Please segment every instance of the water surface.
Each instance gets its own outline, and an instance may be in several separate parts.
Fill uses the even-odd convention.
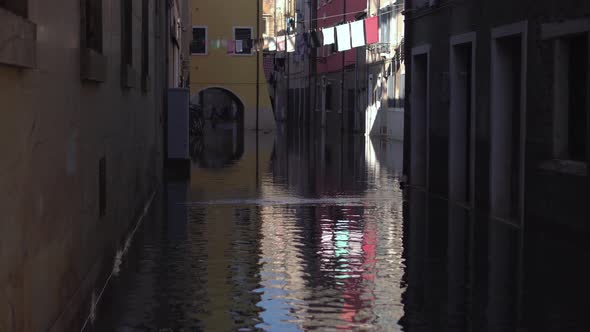
[[[590,275],[585,266],[590,259],[587,233],[570,230],[561,224],[529,219],[518,225],[502,222],[415,189],[400,190],[402,143],[333,133],[306,139],[300,134],[246,134],[244,141],[236,142],[235,137],[218,131],[195,157],[190,182],[165,182],[104,294],[94,322],[88,330],[105,331],[413,331],[421,332],[438,331],[588,331],[587,310],[590,305]]]

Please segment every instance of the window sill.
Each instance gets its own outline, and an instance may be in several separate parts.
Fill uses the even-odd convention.
[[[81,53],[81,76],[82,80],[89,81],[98,82],[102,82],[106,81],[107,61],[107,57],[91,49],[83,49]]]
[[[542,170],[546,171],[575,176],[584,177],[588,175],[588,168],[586,163],[577,161],[565,160],[561,160],[555,159],[542,162],[539,164],[538,168]]]
[[[35,68],[37,64],[36,61],[36,47],[37,29],[36,24],[22,17],[0,8],[0,64],[4,64],[24,68]]]
[[[122,65],[122,71],[121,75],[122,85],[123,88],[135,88],[137,85],[137,73],[133,67],[129,65]]]

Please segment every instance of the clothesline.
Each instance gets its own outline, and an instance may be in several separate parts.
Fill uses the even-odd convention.
[[[344,16],[354,15],[366,12],[363,10],[359,11],[355,11],[346,13],[332,15],[314,19],[297,21],[297,23],[308,23],[311,21],[317,21],[332,18]],[[379,13],[376,15],[370,16],[372,17],[384,15],[389,13],[394,12],[399,8],[403,8],[405,4],[395,4],[387,7],[396,7],[395,9],[389,10],[388,11]]]
[[[303,54],[306,49],[311,49],[326,46],[335,45],[339,52],[350,50],[350,49],[369,45],[379,43],[379,16],[387,13],[381,13],[377,15],[364,19],[317,29],[304,31],[272,37],[267,37],[254,39],[250,38],[243,40],[228,40],[226,45],[228,53],[250,53],[250,49],[254,48],[256,51],[265,50],[272,52],[282,52]]]
[[[338,51],[346,51],[358,47],[374,44],[379,42],[379,23],[377,15],[363,20],[358,20],[351,23],[345,23],[312,31],[302,32],[275,37],[269,37],[265,38],[263,48],[272,51],[292,53],[297,50],[303,52],[307,48],[317,48],[323,46],[336,45]]]
[[[370,18],[374,18],[396,11],[394,10],[388,10],[390,11],[380,13],[376,15],[369,17]],[[308,32],[308,33],[311,32],[320,30],[329,27],[319,27],[317,28],[312,30],[308,30],[302,31],[303,33]],[[288,34],[284,32],[282,33],[284,34],[276,36],[276,38],[285,38],[292,34]],[[349,23],[353,23],[357,21],[357,20],[348,22]],[[342,16],[342,14],[338,15],[334,15],[337,16]],[[304,21],[299,21],[302,22],[306,22]],[[330,17],[325,17],[328,18]],[[331,26],[334,27],[336,26]],[[298,32],[294,33],[295,34]]]

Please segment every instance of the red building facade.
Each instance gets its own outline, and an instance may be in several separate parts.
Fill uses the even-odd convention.
[[[317,11],[317,25],[319,29],[338,25],[347,22],[351,22],[356,20],[357,15],[361,14],[366,11],[367,4],[367,0],[318,0]],[[335,45],[323,46],[317,50],[318,54],[317,71],[318,74],[336,72],[342,70],[342,52],[338,52]],[[356,53],[355,48],[351,50],[344,52],[345,59],[344,64],[345,67],[356,64]]]

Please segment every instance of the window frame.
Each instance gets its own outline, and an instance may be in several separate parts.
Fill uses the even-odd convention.
[[[209,46],[208,31],[208,26],[198,25],[193,25],[191,28],[191,33],[194,33],[194,28],[200,29],[204,29],[205,31],[205,49],[204,53],[193,53],[192,46],[190,49],[190,55],[193,56],[204,56],[208,55]],[[191,36],[191,44],[195,41],[193,37],[195,35]]]
[[[150,39],[150,32],[151,14],[150,7],[151,5],[150,0],[142,0],[142,12],[141,16],[142,20],[141,35],[141,82],[142,90],[144,93],[149,91],[150,86],[151,82],[150,67],[150,46],[151,48]]]
[[[82,21],[81,28],[81,43],[83,48],[92,50],[98,54],[103,55],[104,53],[104,28],[103,5],[103,0],[81,0],[81,16]],[[91,11],[88,9],[97,10],[98,15],[99,19],[99,46],[97,50],[96,46],[98,45],[93,45],[90,43],[88,26],[91,20]],[[99,1],[98,8],[93,7],[89,8],[89,4],[94,1]]]
[[[232,34],[233,38],[232,39],[235,44],[236,38],[236,30],[239,29],[249,29],[250,31],[250,38],[251,40],[254,35],[254,28],[251,26],[233,26],[232,30]],[[254,53],[254,48],[253,45],[250,49],[250,53],[237,53],[234,46],[234,53],[230,55],[235,56],[252,56],[256,53]],[[285,47],[286,49],[286,44]]]
[[[559,142],[559,136],[563,134],[557,127],[559,125],[557,117],[564,111],[558,107],[564,97],[569,100],[570,96],[569,88],[565,96],[558,88],[555,84],[556,79],[554,76],[554,81],[552,103],[552,123],[550,160],[543,161],[539,166],[544,169],[573,175],[584,176],[588,176],[588,166],[590,162],[590,112],[587,111],[586,118],[586,147],[585,160],[581,161],[573,159],[570,154],[569,138],[565,146]],[[567,47],[568,61],[567,67],[569,64],[569,54],[571,47],[568,40],[577,35],[586,35],[588,52],[590,53],[590,19],[585,18],[553,23],[546,23],[541,25],[540,39],[544,41],[549,42],[553,51],[553,66],[552,70],[555,76],[557,70],[561,68],[563,59],[558,59],[559,48]],[[590,59],[586,68],[586,108],[589,108],[590,98]],[[569,102],[568,100],[567,121],[564,126],[569,128]],[[565,79],[569,80],[569,73]],[[569,129],[566,130],[569,136]],[[556,96],[560,93],[560,97]]]
[[[134,67],[135,62],[134,55],[134,32],[133,28],[134,10],[134,0],[120,0],[120,16],[121,14],[120,23],[120,36],[121,34],[120,43],[121,79],[122,88],[126,90],[129,89],[136,88],[138,84],[138,74]]]
[[[121,64],[126,65],[133,66],[133,0],[120,0],[121,10]],[[129,10],[127,11],[126,5],[130,6]]]

